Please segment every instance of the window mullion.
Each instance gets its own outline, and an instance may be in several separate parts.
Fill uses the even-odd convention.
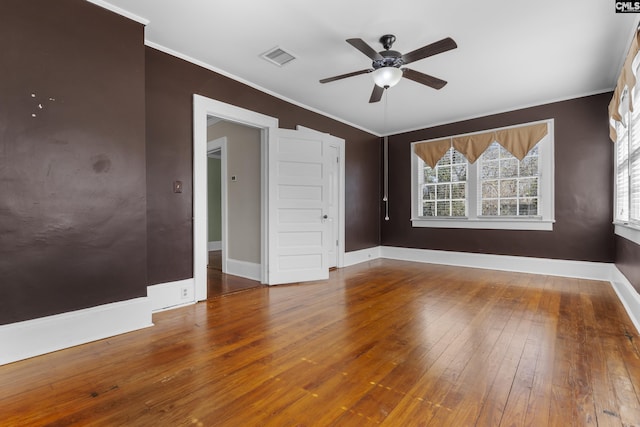
[[[478,195],[480,190],[479,185],[480,180],[478,178],[478,163],[477,161],[472,164],[470,163],[467,164],[467,183],[466,187],[467,195],[467,212],[468,218],[474,220],[478,218]]]

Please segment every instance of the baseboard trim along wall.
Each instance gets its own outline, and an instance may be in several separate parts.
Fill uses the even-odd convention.
[[[259,263],[255,263],[239,260],[229,258],[227,261],[227,270],[225,273],[257,281],[261,281],[261,266]]]
[[[635,289],[629,281],[616,266],[613,266],[613,272],[611,282],[614,289],[635,326],[640,333],[640,295]]]
[[[613,263],[607,263],[565,260],[499,255],[468,253],[382,246],[345,253],[345,266],[355,265],[359,263],[381,258],[475,268],[557,276],[605,281],[611,284],[636,328],[640,333],[640,296],[628,280]]]
[[[153,325],[151,306],[147,296],[133,299],[26,321],[0,326],[0,365],[13,362],[102,339],[148,327]]]
[[[208,251],[217,251],[222,249],[222,242],[220,241],[209,241],[208,244]]]
[[[418,249],[382,246],[380,250],[382,259],[383,258],[466,267],[549,275],[609,281],[611,277],[611,263],[605,263],[538,258],[515,256],[484,254]]]
[[[155,312],[161,311],[195,303],[195,283],[193,278],[153,285],[147,287],[147,294],[150,301],[152,311]]]

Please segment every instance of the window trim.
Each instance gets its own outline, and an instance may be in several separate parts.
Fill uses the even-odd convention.
[[[554,149],[554,119],[547,119],[533,122],[463,134],[454,135],[450,137],[455,137],[519,127],[532,124],[546,122],[548,126],[548,133],[539,143],[538,147],[541,163],[539,187],[540,191],[539,202],[540,215],[535,217],[484,217],[478,215],[477,201],[480,183],[478,168],[479,159],[472,164],[468,163],[466,187],[467,195],[467,217],[435,217],[431,218],[418,216],[418,166],[419,160],[413,149],[413,145],[418,142],[412,143],[410,152],[411,160],[411,219],[412,227],[486,229],[522,230],[541,231],[552,231],[555,220]],[[438,137],[422,142],[443,139]]]

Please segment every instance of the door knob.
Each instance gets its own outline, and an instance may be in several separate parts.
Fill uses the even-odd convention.
[[[323,219],[327,219],[328,217],[329,216],[325,214],[324,216],[323,214]]]

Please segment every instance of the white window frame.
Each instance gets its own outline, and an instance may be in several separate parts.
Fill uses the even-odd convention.
[[[624,140],[628,147],[627,156],[627,171],[628,175],[627,186],[627,202],[628,220],[622,220],[617,218],[618,207],[618,194],[619,190],[617,185],[618,167],[618,146],[620,139],[616,142],[614,150],[614,178],[613,182],[614,198],[614,205],[613,209],[614,215],[613,221],[615,234],[640,245],[640,221],[631,217],[632,214],[630,205],[631,193],[631,159],[634,153],[630,151],[631,141],[631,131],[634,124],[633,119],[640,120],[640,115],[625,110],[623,113],[626,117],[626,126],[620,126],[617,130],[619,131],[623,129],[627,134]],[[627,101],[623,99],[629,96],[627,91],[623,96],[622,105]]]
[[[538,144],[540,174],[539,183],[539,216],[533,217],[497,217],[493,218],[478,215],[478,205],[477,201],[480,190],[479,167],[480,158],[472,164],[468,163],[467,174],[467,217],[421,217],[419,209],[420,203],[418,199],[419,179],[418,173],[420,160],[414,151],[414,144],[428,141],[415,142],[411,144],[411,222],[413,227],[447,228],[488,229],[552,231],[555,220],[554,197],[554,119],[539,121],[481,131],[476,133],[485,133],[492,130],[496,131],[524,126],[539,123],[548,123],[548,133]],[[473,134],[474,133],[451,135],[455,137]],[[432,140],[440,140],[444,138],[440,137]]]

